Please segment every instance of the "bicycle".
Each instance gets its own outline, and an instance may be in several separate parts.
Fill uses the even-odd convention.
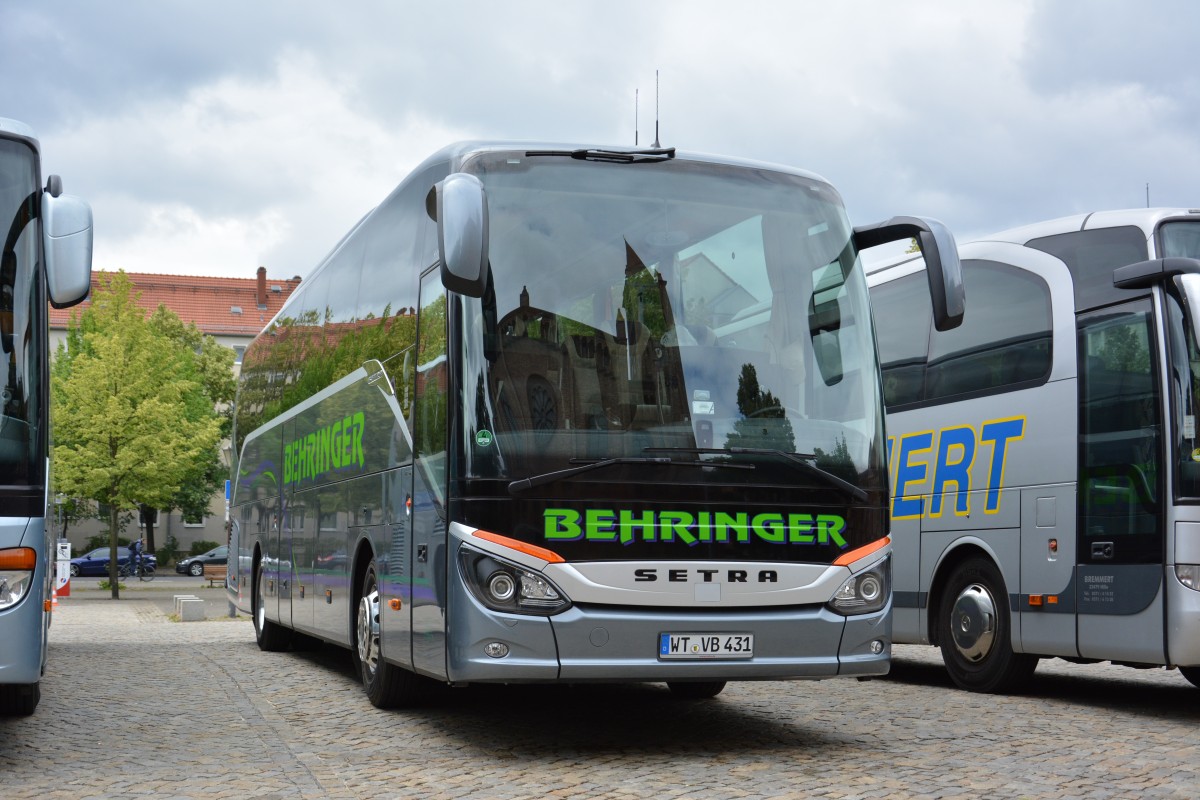
[[[129,562],[120,565],[118,571],[119,578],[128,578],[136,575],[142,581],[148,581],[153,580],[155,573],[155,565],[140,559],[136,564]]]

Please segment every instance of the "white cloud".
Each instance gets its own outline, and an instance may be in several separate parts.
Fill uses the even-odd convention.
[[[662,144],[802,167],[827,177],[840,189],[856,223],[902,213],[936,215],[964,236],[1087,208],[1137,205],[1150,181],[1154,203],[1195,205],[1200,163],[1194,144],[1200,82],[1188,71],[1186,37],[1200,17],[1200,7],[1173,0],[1147,22],[1145,9],[1107,0],[1102,7],[1045,3],[962,4],[959,0],[829,3],[695,0],[654,3],[459,2],[436,4],[369,2],[332,8],[318,3],[212,1],[204,6],[128,2],[109,8],[67,0],[46,9],[24,8],[0,20],[0,66],[35,66],[29,80],[0,86],[0,108],[20,118],[22,107],[44,111],[54,124],[25,119],[43,134],[48,170],[63,174],[68,190],[92,201],[97,217],[97,267],[152,262],[160,269],[242,275],[262,264],[278,275],[306,274],[351,225],[425,156],[457,138],[499,138],[632,144],[635,89],[640,89],[640,144],[654,139],[654,71],[660,68]]]
[[[96,219],[96,268],[195,274],[251,274],[262,263],[273,274],[306,274],[351,225],[390,191],[417,163],[440,146],[464,135],[416,113],[404,115],[398,124],[382,125],[353,103],[354,90],[331,75],[309,54],[293,51],[280,57],[274,75],[260,83],[233,75],[192,89],[182,104],[143,104],[113,116],[93,118],[45,144],[57,164],[63,164],[69,190],[93,202]],[[107,154],[101,165],[91,163],[100,142]],[[86,178],[72,181],[72,169]]]

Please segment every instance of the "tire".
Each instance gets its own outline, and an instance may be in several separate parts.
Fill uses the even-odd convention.
[[[253,618],[256,640],[260,650],[267,652],[278,652],[287,650],[291,643],[292,631],[266,618],[265,611],[264,577],[260,566],[256,564],[253,603],[254,611]]]
[[[0,716],[28,716],[33,714],[40,700],[40,683],[31,684],[6,684],[0,685]]]
[[[125,564],[118,564],[117,574],[118,578],[128,578],[131,573],[131,566],[127,563]]]
[[[703,681],[699,682],[668,682],[667,685],[673,696],[682,700],[699,700],[710,699],[720,694],[726,685],[726,681]]]
[[[372,705],[378,708],[394,708],[412,705],[419,699],[421,679],[416,674],[389,663],[382,657],[380,649],[381,635],[379,618],[380,604],[375,564],[372,560],[365,574],[360,588],[354,633],[354,649],[365,692]]]
[[[955,567],[941,595],[938,617],[938,639],[944,663],[954,683],[964,690],[985,693],[1007,693],[1020,691],[1028,685],[1038,662],[1037,656],[1015,653],[1012,648],[1011,621],[1008,595],[1000,571],[990,559],[975,557]]]
[[[188,566],[188,573],[193,577],[203,577],[204,565],[200,562],[194,562]]]
[[[154,579],[156,570],[155,564],[144,564],[140,571],[139,578],[143,581],[150,581]]]
[[[1190,682],[1195,687],[1200,688],[1200,667],[1180,667],[1179,669],[1182,676]]]

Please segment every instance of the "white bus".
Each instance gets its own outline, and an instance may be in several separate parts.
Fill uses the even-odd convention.
[[[0,644],[0,715],[32,715],[40,699],[40,680],[45,667],[56,551],[48,525],[49,414],[47,301],[62,309],[80,302],[89,291],[92,236],[90,208],[77,198],[63,195],[61,179],[52,175],[42,187],[39,144],[31,129],[21,122],[0,118],[0,292],[0,465]]]
[[[711,697],[729,680],[881,675],[888,670],[891,643],[886,468],[878,369],[858,248],[913,236],[924,240],[941,323],[952,326],[962,315],[956,246],[940,224],[908,218],[852,230],[835,189],[813,174],[777,167],[655,150],[462,143],[430,157],[334,248],[246,352],[239,388],[228,588],[232,603],[253,615],[259,647],[279,651],[300,635],[348,647],[357,658],[368,698],[381,707],[420,698],[424,678],[445,682],[662,681],[683,697]]]
[[[1043,222],[987,237],[960,247],[970,317],[957,331],[934,332],[912,256],[870,270],[872,304],[881,353],[893,498],[895,641],[938,645],[955,684],[976,691],[1010,691],[1025,685],[1041,657],[1146,667],[1177,667],[1190,682],[1200,685],[1200,446],[1197,430],[1200,354],[1196,342],[1200,282],[1200,210],[1140,209],[1102,212]]]

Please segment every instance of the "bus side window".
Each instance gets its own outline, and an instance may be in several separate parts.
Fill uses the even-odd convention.
[[[998,391],[1048,378],[1051,361],[1051,343],[1052,320],[1049,288],[1038,276],[994,261],[963,261],[963,276],[968,296],[983,299],[975,302],[959,328],[932,334],[926,380],[926,397],[930,400],[983,391]]]
[[[924,402],[941,401],[968,394],[1008,391],[1048,379],[1052,358],[1052,323],[1049,289],[1039,277],[1004,264],[980,261],[963,261],[963,275],[968,295],[984,299],[975,303],[960,327],[944,332],[931,331],[932,312],[923,272],[875,286],[871,291],[887,409]]]
[[[896,407],[924,401],[924,374],[927,360],[929,331],[932,323],[932,309],[925,277],[922,272],[875,286],[871,289],[872,311],[875,322],[883,379],[885,405],[890,410]]]

